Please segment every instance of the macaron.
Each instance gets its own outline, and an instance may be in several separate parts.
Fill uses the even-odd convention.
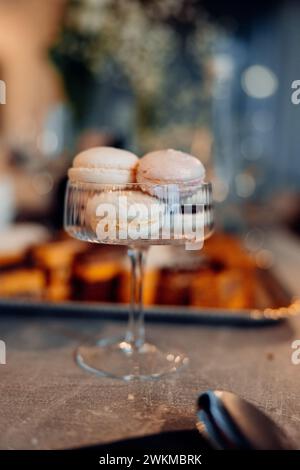
[[[161,196],[165,199],[170,197],[170,191],[175,194],[177,190],[179,196],[192,194],[197,187],[204,181],[205,175],[205,168],[199,159],[189,154],[177,150],[169,149],[164,150],[160,150],[148,153],[139,161],[136,174],[137,181],[140,185],[142,190],[156,196]],[[168,192],[168,187],[163,188],[163,185],[172,185],[174,189],[170,186]]]
[[[205,212],[201,211],[195,214],[187,211],[183,211],[183,213],[181,209],[177,211],[169,214],[169,217],[165,217],[162,229],[162,238],[168,240],[176,240],[179,242],[198,241],[204,241],[204,232],[205,226],[204,217],[204,213]]]
[[[97,198],[97,203],[94,207],[94,214],[90,214],[91,220],[90,225],[95,226],[95,230],[98,240],[104,242],[111,243],[123,241],[127,244],[134,240],[156,240],[159,235],[159,231],[161,227],[165,207],[162,202],[151,196],[139,191],[123,190],[125,191],[106,191],[101,193]]]
[[[134,154],[128,151],[111,147],[96,147],[84,151],[80,153],[74,158],[72,168],[69,169],[68,173],[69,179],[73,182],[104,184],[126,184],[135,182],[136,178],[136,168],[138,161],[138,157]]]

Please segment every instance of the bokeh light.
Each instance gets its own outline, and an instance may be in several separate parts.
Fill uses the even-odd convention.
[[[264,148],[263,143],[261,140],[253,136],[249,136],[242,140],[240,147],[241,151],[241,153],[245,159],[250,160],[256,160],[262,157]]]
[[[37,147],[40,151],[43,154],[49,156],[53,155],[57,152],[59,144],[57,135],[54,131],[46,130],[38,136],[37,143]]]
[[[236,192],[239,197],[246,198],[251,196],[254,192],[256,187],[256,183],[254,178],[251,174],[245,173],[238,173],[240,174],[236,175],[235,180]]]
[[[263,230],[257,227],[255,227],[247,232],[247,233],[244,240],[245,246],[250,252],[256,252],[259,250],[261,250],[264,244],[265,239],[265,235]]]
[[[225,201],[228,195],[229,191],[229,187],[228,183],[224,180],[216,176],[212,178],[212,182],[214,190],[213,193],[214,200],[217,202],[221,202]]]
[[[263,250],[260,250],[256,253],[255,258],[256,265],[261,269],[269,269],[273,266],[274,262],[274,257],[271,251],[266,249],[261,249]]]
[[[273,95],[276,91],[278,87],[278,80],[276,76],[273,71],[269,68],[265,66],[259,65],[252,65],[245,70],[242,75],[241,80],[241,84],[243,89],[247,95],[254,98],[261,99],[269,97]]]
[[[53,188],[54,183],[52,175],[48,172],[46,171],[37,174],[33,176],[32,181],[32,185],[34,189],[38,195],[43,196],[49,193],[50,193]]]

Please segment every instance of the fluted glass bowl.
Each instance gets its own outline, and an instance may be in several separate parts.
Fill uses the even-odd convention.
[[[189,361],[183,354],[150,344],[145,341],[145,334],[142,305],[143,269],[146,250],[151,245],[184,245],[187,250],[200,249],[206,239],[212,234],[213,226],[212,188],[210,183],[172,184],[163,185],[153,184],[132,184],[112,185],[69,181],[66,192],[64,221],[65,229],[72,237],[88,242],[121,245],[126,245],[131,262],[132,272],[131,306],[129,314],[129,326],[123,338],[103,338],[79,347],[76,353],[77,363],[87,370],[96,374],[125,380],[157,378],[177,370]]]

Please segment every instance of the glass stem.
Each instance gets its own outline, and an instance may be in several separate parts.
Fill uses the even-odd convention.
[[[128,254],[131,264],[131,297],[129,319],[128,327],[126,335],[126,342],[130,343],[132,349],[139,350],[143,347],[145,339],[144,317],[143,306],[143,280],[146,251],[145,249],[129,248],[128,250]]]

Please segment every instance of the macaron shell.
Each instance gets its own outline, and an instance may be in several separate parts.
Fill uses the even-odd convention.
[[[99,184],[118,184],[122,185],[136,182],[136,174],[135,169],[128,170],[122,169],[95,168],[70,168],[68,171],[68,176],[71,181],[74,182],[92,183]]]
[[[78,182],[102,184],[126,184],[136,182],[136,168],[138,161],[138,157],[132,153],[124,150],[111,147],[96,147],[84,151],[78,154],[73,161],[73,167],[69,169],[68,174],[69,177],[72,182]]]
[[[105,234],[103,227],[103,222],[99,221],[99,216],[96,228],[96,233],[99,240],[108,240],[112,237],[114,240],[114,233],[118,231],[128,230],[128,240],[135,240],[141,238],[148,238],[154,235],[158,236],[160,225],[160,215],[163,210],[162,204],[156,199],[139,191],[114,191],[110,192],[103,192],[97,199],[97,204],[93,204],[93,209],[97,213],[102,205],[106,204],[111,205],[116,209],[114,214],[110,215],[108,214],[106,218],[106,222],[109,233]],[[94,215],[90,214],[91,220],[91,224],[95,227],[95,219]],[[115,241],[119,238],[115,235]]]
[[[192,181],[203,181],[205,176],[205,169],[202,163],[196,158],[188,154],[171,149],[147,153],[139,162],[137,170],[137,181],[140,183],[148,183],[163,184],[180,183]]]
[[[111,147],[96,147],[84,151],[78,154],[73,161],[73,167],[78,168],[103,168],[125,170],[130,170],[134,168],[138,161],[138,157],[134,154],[128,151]]]

